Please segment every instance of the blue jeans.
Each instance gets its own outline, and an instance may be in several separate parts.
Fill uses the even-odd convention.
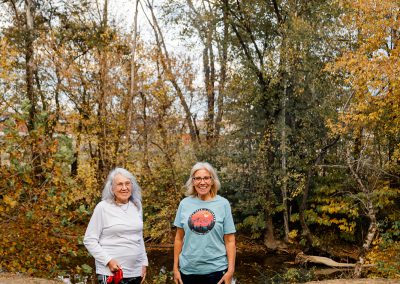
[[[203,275],[193,274],[186,275],[181,272],[180,271],[181,277],[181,278],[184,284],[217,284],[221,279],[225,273],[225,271],[218,271],[212,273]]]
[[[142,280],[142,277],[135,277],[131,278],[123,278],[120,284],[140,284]],[[107,277],[109,276],[97,274],[97,279],[99,284],[107,284]],[[111,282],[111,284],[114,284],[114,282]]]

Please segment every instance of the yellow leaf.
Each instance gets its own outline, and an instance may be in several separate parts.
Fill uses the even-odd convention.
[[[12,208],[13,208],[17,205],[17,201],[14,200],[10,197],[6,195],[6,196],[3,197],[3,199],[4,203],[8,205]]]

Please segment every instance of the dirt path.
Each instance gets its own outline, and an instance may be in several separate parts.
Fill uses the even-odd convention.
[[[1,273],[0,276],[0,284],[61,284],[64,282],[60,281],[52,280],[38,278],[34,278],[21,275],[19,275],[8,273]]]

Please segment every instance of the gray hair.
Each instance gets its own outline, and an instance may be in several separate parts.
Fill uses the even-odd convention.
[[[106,180],[104,188],[102,194],[102,200],[108,201],[111,202],[115,202],[114,198],[115,198],[114,194],[112,189],[114,180],[117,175],[121,175],[129,179],[132,185],[132,190],[131,195],[129,199],[131,201],[135,204],[140,211],[142,210],[141,200],[142,198],[141,193],[141,189],[136,180],[134,176],[127,170],[123,168],[116,168],[112,170],[111,170]]]
[[[211,197],[215,197],[217,195],[217,191],[221,188],[221,184],[216,171],[209,163],[205,162],[198,162],[192,167],[189,178],[185,184],[185,186],[187,190],[185,194],[187,195],[185,196],[193,196],[193,197],[197,196],[197,193],[194,187],[193,182],[193,177],[195,173],[199,170],[207,170],[210,174],[212,178],[213,183],[211,187],[210,194],[211,192]]]

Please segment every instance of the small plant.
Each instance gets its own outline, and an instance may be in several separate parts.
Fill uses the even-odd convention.
[[[276,274],[275,276],[271,278],[270,282],[264,282],[273,284],[278,283],[301,283],[313,280],[314,278],[314,274],[312,270],[311,271],[303,269],[292,268],[288,268],[283,274]]]
[[[168,280],[168,279],[172,280],[172,271],[168,272],[164,266],[160,269],[160,270],[159,274],[153,277],[152,282],[150,283],[157,284],[164,284],[169,283]]]

